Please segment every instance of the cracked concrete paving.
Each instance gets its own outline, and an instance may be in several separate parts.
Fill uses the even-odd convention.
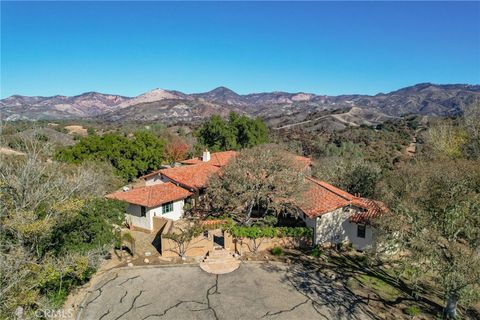
[[[119,269],[112,271],[103,278],[84,301],[80,319],[110,320],[131,319],[137,320],[174,319],[212,319],[216,320],[229,319],[371,319],[356,306],[353,312],[338,312],[338,306],[333,306],[312,288],[305,290],[293,284],[288,265],[278,264],[273,268],[257,263],[243,263],[237,271],[223,275],[212,275],[204,272],[197,266],[178,266],[151,268]],[[301,286],[308,285],[308,273],[306,273]],[[345,306],[351,311],[352,306]]]

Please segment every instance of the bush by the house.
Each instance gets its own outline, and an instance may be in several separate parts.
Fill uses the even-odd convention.
[[[411,317],[417,316],[421,314],[421,310],[418,306],[414,305],[413,305],[406,308],[405,308],[404,312],[408,315],[413,316]]]
[[[234,226],[229,230],[233,237],[254,239],[261,238],[287,237],[298,238],[311,237],[313,232],[312,229],[304,227],[252,227],[238,226]]]
[[[283,249],[281,248],[282,247],[276,246],[271,249],[271,253],[275,256],[279,256],[283,255]]]

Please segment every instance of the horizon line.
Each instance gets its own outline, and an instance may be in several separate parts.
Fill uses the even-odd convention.
[[[318,96],[329,96],[333,97],[353,95],[375,96],[381,94],[388,94],[403,89],[416,86],[423,85],[445,86],[452,85],[475,86],[480,86],[480,83],[476,84],[472,83],[445,83],[423,82],[413,84],[401,87],[391,91],[385,92],[380,91],[374,94],[362,93],[325,94],[302,91],[284,91],[280,90],[240,93],[226,86],[221,85],[207,91],[199,92],[187,92],[176,89],[169,89],[158,87],[147,90],[133,96],[114,93],[103,92],[94,90],[86,91],[77,94],[69,95],[60,94],[48,95],[30,95],[17,93],[4,97],[0,98],[2,100],[17,96],[26,97],[39,97],[48,98],[60,96],[63,97],[75,97],[91,93],[96,93],[106,95],[119,96],[129,98],[134,98],[149,92],[156,90],[162,90],[170,92],[174,91],[189,95],[200,94],[211,92],[217,89],[224,88],[231,91],[236,94],[242,96],[250,95],[254,94],[273,93],[300,94],[302,93],[307,94],[312,94]]]

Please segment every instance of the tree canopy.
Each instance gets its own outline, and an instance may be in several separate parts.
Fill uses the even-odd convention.
[[[172,137],[168,142],[165,147],[165,160],[169,162],[172,165],[182,160],[185,160],[189,146],[178,137]]]
[[[212,151],[238,150],[244,148],[248,148],[268,142],[268,129],[265,123],[259,118],[252,119],[246,116],[241,116],[232,112],[226,120],[215,114],[197,130],[197,134],[198,142]]]
[[[422,280],[428,277],[433,278],[435,283],[439,285],[447,300],[446,310],[453,317],[458,300],[468,302],[472,299],[480,299],[480,257],[478,253],[480,245],[480,167],[477,163],[465,160],[450,161],[430,162],[408,165],[391,176],[386,182],[385,189],[389,190],[386,199],[390,208],[395,214],[380,221],[378,230],[382,232],[380,239],[383,248],[395,248],[408,253],[402,260],[410,274],[414,275],[413,280]]]
[[[114,226],[124,220],[125,204],[103,199],[103,195],[112,179],[108,175],[108,170],[100,170],[88,163],[74,166],[56,162],[47,162],[41,155],[41,149],[27,149],[26,157],[18,158],[0,157],[0,318],[10,318],[18,307],[23,307],[25,317],[33,317],[37,308],[60,308],[71,289],[86,282],[95,271],[100,261],[115,242]]]
[[[372,198],[375,196],[376,188],[378,182],[381,176],[381,170],[379,166],[372,162],[366,161],[360,158],[332,157],[326,157],[316,161],[314,168],[314,176],[322,180],[324,180],[338,187],[347,191],[352,194],[358,194],[363,197]]]
[[[214,210],[233,215],[239,221],[249,225],[254,208],[261,217],[272,213],[276,215],[289,212],[294,213],[292,204],[299,200],[305,188],[305,173],[301,164],[295,161],[293,156],[277,146],[273,145],[258,147],[242,150],[239,155],[222,169],[222,174],[212,178],[207,189],[207,198]]]
[[[93,135],[81,139],[79,143],[73,146],[62,149],[56,154],[55,159],[71,163],[81,163],[87,160],[103,161],[108,162],[113,166],[121,177],[129,181],[150,171],[158,169],[164,159],[164,141],[148,131],[137,131],[131,138],[116,134],[106,134],[101,136]]]

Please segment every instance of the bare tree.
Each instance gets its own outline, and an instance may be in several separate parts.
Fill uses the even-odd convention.
[[[469,142],[467,146],[467,152],[472,158],[479,159],[480,157],[480,101],[475,101],[475,102],[465,109],[463,117],[463,122],[467,132],[468,136]]]
[[[229,164],[225,167],[219,175],[211,179],[207,190],[207,194],[211,207],[216,210],[234,214],[239,220],[246,224],[251,223],[252,211],[255,209],[264,215],[270,213],[278,215],[287,212],[296,213],[293,204],[300,199],[306,188],[305,179],[305,164],[297,161],[294,156],[275,145],[267,145],[244,150]]]
[[[175,226],[174,230],[170,232],[163,235],[166,239],[171,239],[175,244],[174,248],[169,249],[173,252],[179,255],[183,259],[187,258],[187,253],[189,249],[193,248],[194,244],[193,240],[201,234],[204,230],[199,224],[195,224],[192,226],[190,225],[182,227],[183,226]]]
[[[426,145],[433,157],[455,159],[463,157],[463,149],[468,140],[468,135],[464,128],[455,124],[448,120],[444,120],[430,127],[425,134]]]
[[[95,196],[103,195],[104,190],[103,183],[108,184],[109,178],[90,164],[80,166],[66,165],[48,160],[49,145],[24,137],[25,156],[0,155],[0,315],[11,314],[18,305],[29,306],[40,306],[47,303],[39,289],[50,276],[60,274],[61,278],[65,272],[77,272],[79,267],[95,265],[100,257],[100,253],[91,251],[80,255],[65,254],[56,258],[45,254],[42,249],[49,245],[47,242],[55,226],[68,218],[77,215],[84,203],[85,199]]]
[[[402,169],[388,180],[386,187],[389,191],[386,197],[386,201],[394,214],[381,219],[378,224],[380,248],[387,249],[396,248],[405,254],[400,261],[414,276],[414,281],[422,281],[428,278],[433,279],[433,284],[438,286],[445,296],[445,314],[450,318],[455,318],[458,302],[468,303],[480,298],[480,182],[480,167],[477,162],[463,160],[451,161],[445,160],[441,162],[432,162],[410,165]]]

